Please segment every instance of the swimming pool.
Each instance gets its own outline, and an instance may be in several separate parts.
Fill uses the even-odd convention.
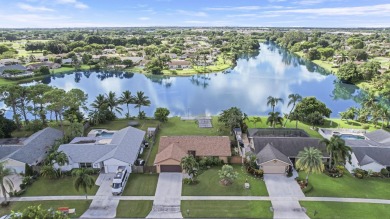
[[[365,138],[364,136],[351,134],[341,134],[339,135],[341,139],[348,140],[364,140]]]
[[[109,132],[103,131],[101,132],[96,134],[96,137],[111,138],[112,138],[112,137],[114,134],[114,132]]]

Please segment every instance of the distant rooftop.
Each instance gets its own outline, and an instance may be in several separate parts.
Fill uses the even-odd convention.
[[[309,136],[305,131],[301,129],[285,128],[251,128],[253,129],[248,129],[248,137],[309,137]]]

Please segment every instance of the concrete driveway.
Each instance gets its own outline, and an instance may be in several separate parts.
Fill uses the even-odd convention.
[[[274,219],[309,219],[304,210],[300,205],[298,199],[305,197],[299,186],[293,177],[288,178],[283,174],[264,174],[264,179],[271,201],[274,213]]]
[[[182,218],[180,210],[181,197],[182,185],[182,173],[160,173],[159,177],[152,210],[146,218]]]
[[[115,175],[114,173],[110,174],[103,174],[103,173],[99,175],[97,182],[100,186],[89,208],[80,218],[115,218],[116,214],[116,210],[119,203],[119,199],[117,199],[112,195],[111,190],[112,180]]]

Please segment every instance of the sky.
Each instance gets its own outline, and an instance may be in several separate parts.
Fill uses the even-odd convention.
[[[72,27],[127,27],[162,26],[245,26],[268,27],[390,27],[390,0],[385,0],[0,0],[0,28],[49,28]]]

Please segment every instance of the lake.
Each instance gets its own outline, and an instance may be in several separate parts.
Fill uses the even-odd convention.
[[[239,58],[235,67],[225,72],[205,74],[185,77],[151,76],[135,73],[111,72],[102,71],[98,72],[91,71],[87,72],[75,72],[57,75],[45,78],[41,82],[67,90],[78,87],[88,94],[90,104],[98,94],[114,91],[119,97],[122,91],[129,90],[134,94],[138,91],[144,91],[151,101],[151,107],[141,107],[151,117],[156,107],[168,107],[172,116],[216,115],[225,109],[236,106],[249,115],[265,115],[272,109],[266,105],[268,95],[285,99],[285,104],[278,104],[276,110],[285,113],[289,112],[288,104],[288,94],[297,93],[303,96],[315,96],[332,110],[331,117],[339,117],[338,113],[343,111],[352,106],[358,106],[364,93],[354,85],[339,83],[335,77],[311,62],[300,58],[273,44],[263,44],[259,52],[243,55]],[[137,110],[132,107],[131,116],[137,115]]]

